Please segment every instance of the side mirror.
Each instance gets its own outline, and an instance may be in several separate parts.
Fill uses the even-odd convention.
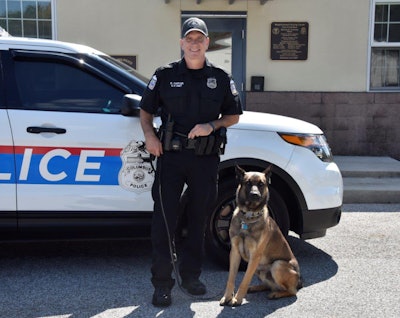
[[[141,96],[136,94],[125,94],[123,98],[121,109],[121,114],[125,116],[139,116],[140,114],[140,106]]]

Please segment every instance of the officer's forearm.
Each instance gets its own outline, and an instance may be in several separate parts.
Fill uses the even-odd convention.
[[[143,110],[140,110],[140,121],[143,132],[145,137],[150,135],[150,136],[155,134],[153,126],[153,115]]]
[[[223,115],[222,117],[217,120],[212,121],[212,125],[214,125],[216,130],[222,127],[229,127],[235,124],[239,121],[239,115]]]

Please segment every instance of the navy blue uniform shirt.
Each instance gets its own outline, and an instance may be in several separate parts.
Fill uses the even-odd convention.
[[[157,69],[151,79],[144,93],[140,104],[142,109],[151,114],[156,114],[160,108],[162,121],[164,124],[169,113],[175,122],[174,131],[187,135],[192,128],[197,124],[206,123],[218,119],[220,115],[238,115],[242,114],[242,109],[240,99],[234,83],[230,75],[220,68],[215,66],[206,59],[205,65],[202,69],[196,70],[188,69],[184,58]]]

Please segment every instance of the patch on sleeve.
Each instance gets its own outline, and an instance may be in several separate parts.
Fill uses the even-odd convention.
[[[155,75],[154,74],[151,80],[148,85],[148,88],[151,90],[153,90],[157,82],[157,76]]]
[[[233,95],[236,96],[238,95],[238,92],[235,86],[235,84],[233,80],[231,78],[230,83],[230,88]]]

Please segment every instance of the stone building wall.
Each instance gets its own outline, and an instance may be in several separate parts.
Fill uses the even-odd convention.
[[[334,155],[375,156],[390,156],[400,161],[400,93],[330,92],[247,92],[246,99],[246,110],[271,113],[293,117],[307,121],[317,125],[324,131]]]

